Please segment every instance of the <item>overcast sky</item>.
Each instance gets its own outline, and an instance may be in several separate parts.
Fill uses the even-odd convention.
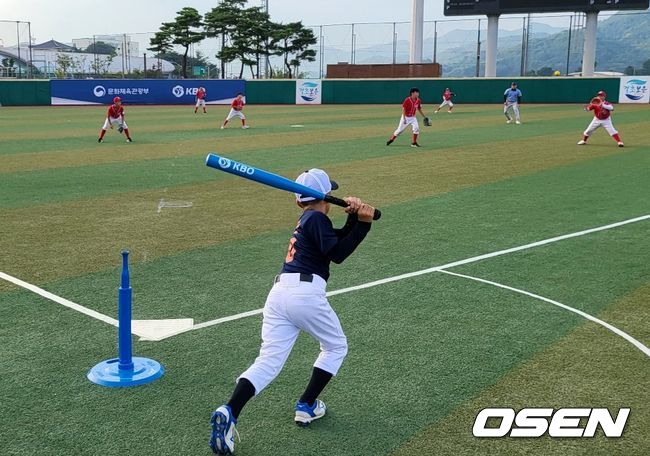
[[[38,43],[52,38],[64,42],[69,42],[74,38],[91,37],[92,35],[125,33],[150,32],[158,30],[162,22],[172,20],[178,10],[185,6],[192,6],[203,14],[218,4],[218,0],[138,0],[126,1],[86,0],[0,0],[0,20],[31,21],[32,34]],[[283,22],[302,20],[305,25],[335,24],[344,23],[410,21],[412,0],[269,0],[269,11],[274,21]],[[425,0],[425,20],[443,19],[443,0]],[[262,0],[249,0],[250,5],[262,5]],[[5,27],[0,27],[0,35]]]

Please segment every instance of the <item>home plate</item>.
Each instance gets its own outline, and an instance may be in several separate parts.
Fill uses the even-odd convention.
[[[182,319],[171,319],[149,320],[132,320],[132,332],[140,336],[140,340],[151,341],[158,341],[181,332],[191,329],[194,325],[194,320],[190,318],[186,318]]]
[[[303,128],[304,126],[305,125],[295,124],[294,125],[290,125],[291,128]]]

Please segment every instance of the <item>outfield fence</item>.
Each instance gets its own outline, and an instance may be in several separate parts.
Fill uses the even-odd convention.
[[[96,34],[72,39],[73,51],[43,49],[28,22],[0,21],[0,52],[5,56],[0,71],[0,77],[121,78],[181,78],[180,61],[158,59],[149,49],[154,32]],[[585,18],[583,13],[569,14],[537,14],[522,16],[502,16],[500,20],[497,62],[497,75],[501,77],[546,76],[557,70],[565,75],[581,71],[581,64]],[[411,23],[395,22],[309,25],[318,41],[312,48],[317,53],[314,62],[304,62],[299,69],[299,77],[324,78],[328,64],[343,62],[358,64],[385,63],[408,63]],[[444,77],[475,77],[484,75],[485,43],[487,23],[485,18],[424,21],[423,62],[436,62],[442,64]],[[643,73],[643,62],[650,59],[645,43],[635,37],[650,21],[650,11],[636,12],[601,13],[599,23],[597,71],[614,71],[632,74]],[[221,62],[216,56],[228,40],[209,38],[189,48],[188,76],[192,78],[260,79],[283,73],[282,57],[273,56],[251,69],[247,67],[242,70],[240,62]],[[67,55],[71,61],[65,68],[61,67],[60,55]],[[612,37],[619,41],[618,52],[612,52]],[[182,54],[184,50],[177,46],[172,50]],[[638,30],[629,24],[639,24]]]
[[[502,103],[504,91],[510,86],[511,78],[464,78],[450,79],[432,78],[428,79],[382,79],[282,80],[207,80],[198,79],[176,80],[127,79],[47,80],[0,80],[0,105],[105,105],[110,103],[114,96],[119,96],[128,105],[149,104],[193,104],[198,86],[207,88],[207,103],[212,104],[229,104],[238,92],[244,92],[248,104],[348,104],[352,103],[379,104],[400,104],[412,86],[416,86],[420,89],[423,102],[429,106],[439,104],[442,91],[450,86],[456,94],[454,101],[458,103]],[[648,78],[629,77],[593,78],[552,77],[548,78],[518,78],[519,85],[524,94],[523,101],[527,103],[586,103],[600,90],[606,90],[609,99],[615,102],[646,103],[650,101]]]

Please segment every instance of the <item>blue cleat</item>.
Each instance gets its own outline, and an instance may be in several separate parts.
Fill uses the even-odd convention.
[[[326,406],[322,401],[316,400],[312,405],[306,404],[308,403],[297,401],[295,408],[295,421],[298,426],[306,427],[315,420],[324,416],[326,412]]]
[[[232,415],[232,411],[228,405],[222,405],[213,412],[210,422],[212,427],[212,432],[210,440],[210,447],[215,454],[220,454],[224,455],[233,454],[235,444],[234,439],[235,433],[239,440],[239,435],[236,429],[236,420]]]

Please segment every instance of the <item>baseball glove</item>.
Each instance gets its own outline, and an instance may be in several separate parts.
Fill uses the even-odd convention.
[[[600,106],[602,103],[602,99],[599,97],[595,97],[591,100],[590,104],[596,106]]]
[[[428,127],[432,126],[431,120],[427,117],[424,117],[423,121],[424,125]]]
[[[118,131],[120,134],[123,133],[124,129],[123,126],[119,126]]]

